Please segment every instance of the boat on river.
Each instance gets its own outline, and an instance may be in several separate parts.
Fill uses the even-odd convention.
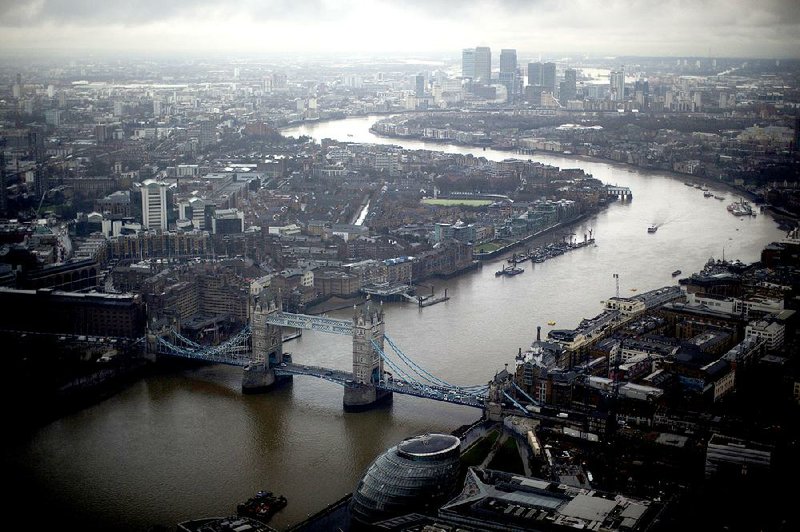
[[[237,505],[237,515],[241,517],[248,517],[257,520],[266,524],[271,518],[276,513],[285,507],[287,503],[287,498],[281,495],[276,497],[272,492],[264,491],[259,491],[256,495],[245,502]]]
[[[728,205],[727,210],[735,216],[749,216],[754,214],[752,208],[749,203],[742,199],[741,201],[732,203],[733,204]]]
[[[658,227],[656,224],[649,226],[647,230],[648,233],[654,233],[657,231]]]
[[[672,276],[675,277],[681,274],[683,272],[679,269],[672,272]]]
[[[519,267],[515,266],[505,267],[500,270],[496,271],[495,275],[496,277],[505,275],[506,276],[512,276],[520,274],[524,272],[524,269]]]

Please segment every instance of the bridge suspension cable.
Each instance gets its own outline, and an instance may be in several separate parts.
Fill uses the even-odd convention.
[[[375,350],[379,353],[382,358],[393,370],[398,372],[406,380],[419,386],[428,387],[442,391],[475,396],[485,395],[488,388],[486,385],[468,386],[461,387],[453,385],[435,376],[417,364],[409,357],[388,337],[384,335],[385,340],[386,340],[403,363],[410,368],[413,373],[419,376],[419,378],[412,376],[407,372],[394,363],[391,359],[374,340],[372,341]]]
[[[373,347],[379,355],[392,369],[395,372],[404,380],[410,383],[417,383],[416,379],[413,378],[406,373],[399,367],[392,362],[392,361],[381,348],[377,342],[373,339],[371,340]]]
[[[534,400],[534,399],[523,390],[512,380],[511,379],[511,383],[514,389],[518,391],[520,393],[533,404],[535,405],[539,405],[539,401]]]
[[[442,380],[435,377],[416,364],[399,349],[390,339],[385,337],[386,340],[401,360],[416,374],[424,381],[426,381],[434,386],[445,388],[454,388],[454,387]]]
[[[182,335],[177,331],[173,328],[171,328],[170,331],[174,336],[182,342],[194,348],[198,348],[198,349],[202,348],[201,344],[197,343]]]
[[[503,395],[510,401],[511,401],[514,406],[521,410],[524,414],[529,415],[531,414],[523,407],[523,406],[507,393],[508,392],[502,391]]]
[[[401,360],[407,364],[415,373],[435,386],[449,389],[458,390],[467,393],[473,393],[484,392],[488,388],[486,385],[464,386],[458,386],[451,384],[444,380],[435,376],[417,364],[400,349],[388,335],[383,336]]]
[[[451,384],[433,375],[417,364],[409,357],[403,353],[403,352],[387,335],[383,336],[398,356],[404,362],[416,373],[426,380],[437,386],[441,386],[447,388],[459,388],[459,387]]]
[[[251,331],[249,326],[245,326],[242,330],[226,341],[216,346],[203,346],[186,338],[175,331],[170,331],[182,342],[186,342],[190,347],[176,345],[158,336],[158,345],[164,348],[163,354],[169,354],[182,357],[241,366],[247,365],[250,361],[250,350],[249,342]]]

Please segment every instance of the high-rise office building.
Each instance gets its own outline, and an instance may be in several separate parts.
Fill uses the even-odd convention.
[[[516,94],[517,76],[517,57],[515,49],[502,49],[500,56],[500,67],[499,80],[507,89],[508,99],[512,100]]]
[[[577,74],[575,69],[567,69],[565,72],[565,76],[561,91],[560,92],[560,99],[565,102],[565,101],[574,100],[577,96]]]
[[[425,93],[425,75],[421,73],[415,76],[415,96],[419,98],[424,97]]]
[[[470,48],[468,49],[462,49],[462,78],[475,79],[475,49]]]
[[[539,61],[535,63],[529,63],[528,66],[527,76],[528,78],[528,85],[533,86],[542,86],[542,65]]]
[[[4,153],[0,150],[0,216],[4,216],[7,215],[8,202],[6,172]]]
[[[488,47],[477,47],[475,50],[475,79],[485,84],[489,84],[491,81],[491,49]]]
[[[167,230],[167,184],[150,179],[143,181],[141,189],[143,225],[145,229],[152,230],[158,229]]]
[[[619,102],[624,101],[625,97],[624,89],[625,85],[624,71],[624,67],[623,67],[616,71],[611,70],[609,77],[610,82],[611,100]]]
[[[49,178],[48,169],[45,164],[44,132],[42,126],[32,127],[29,133],[29,145],[32,156],[35,162],[34,181],[35,194],[40,199],[46,194],[49,189]]]
[[[800,116],[795,118],[794,131],[794,153],[797,154],[800,150]]]
[[[17,73],[15,82],[12,87],[12,96],[17,99],[21,98],[23,86],[22,87],[21,74]]]
[[[546,91],[556,94],[556,67],[555,63],[550,62],[542,64],[542,85]]]
[[[641,108],[646,109],[650,107],[649,86],[648,80],[637,80],[634,85],[633,97],[637,104],[641,105]]]

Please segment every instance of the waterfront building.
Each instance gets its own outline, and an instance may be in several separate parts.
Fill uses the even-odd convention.
[[[354,493],[350,506],[351,517],[356,523],[367,525],[413,512],[433,512],[455,494],[460,468],[460,440],[456,436],[441,434],[428,434],[410,438],[391,448],[377,458],[368,469]]]
[[[328,269],[314,271],[313,280],[315,293],[317,297],[337,296],[344,297],[351,297],[357,295],[362,286],[358,275],[352,274],[335,269]]]
[[[8,331],[19,331],[52,334],[137,338],[144,332],[145,320],[144,306],[140,295],[126,294],[77,293],[49,289],[23,290],[0,288],[0,305],[3,327]]]
[[[474,242],[476,233],[474,224],[465,224],[459,221],[454,224],[439,223],[435,224],[434,242],[437,243],[450,239],[454,239],[463,242]]]

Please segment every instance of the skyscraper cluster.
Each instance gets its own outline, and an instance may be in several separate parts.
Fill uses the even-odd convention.
[[[489,84],[491,81],[491,47],[477,47],[462,50],[462,77],[484,84]]]
[[[513,100],[517,93],[517,55],[515,49],[502,49],[500,56],[500,64],[499,81],[506,87],[509,100]]]
[[[551,62],[544,63],[538,62],[528,63],[528,86],[525,91],[525,99],[534,104],[541,104],[541,95],[546,92],[556,96],[556,64]]]

